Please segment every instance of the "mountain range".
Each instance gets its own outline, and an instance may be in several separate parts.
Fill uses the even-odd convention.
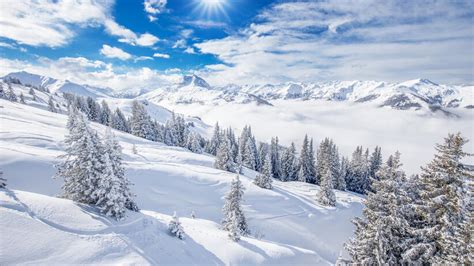
[[[297,82],[291,82],[279,84],[251,85],[242,86],[233,84],[218,87],[209,85],[203,78],[195,75],[183,76],[182,81],[178,83],[147,90],[127,90],[118,92],[110,88],[101,88],[79,84],[66,80],[61,80],[25,72],[16,72],[6,75],[3,79],[17,79],[23,84],[29,84],[35,86],[47,88],[52,92],[70,92],[96,98],[104,97],[123,98],[137,98],[159,104],[165,103],[169,105],[182,104],[219,105],[230,103],[243,104],[254,104],[271,106],[273,101],[279,100],[294,101],[314,101],[318,100],[357,103],[370,103],[380,107],[387,107],[399,110],[423,110],[440,111],[449,114],[449,109],[460,108],[474,109],[474,86],[442,85],[426,79],[416,79],[398,83],[378,81],[338,81],[305,83]]]

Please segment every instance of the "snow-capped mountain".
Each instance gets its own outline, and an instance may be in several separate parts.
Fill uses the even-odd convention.
[[[94,98],[108,96],[112,95],[112,90],[105,88],[100,88],[87,85],[82,85],[72,82],[68,80],[62,80],[30,73],[24,71],[7,74],[3,79],[14,79],[19,80],[22,84],[27,85],[31,85],[37,87],[41,87],[47,89],[51,92],[67,92],[85,96],[93,97]]]
[[[235,103],[242,104],[253,103],[271,105],[273,100],[290,100],[309,101],[320,100],[359,103],[371,103],[381,107],[388,107],[400,110],[406,110],[410,109],[417,110],[422,109],[434,111],[443,110],[447,108],[474,108],[474,86],[458,86],[440,85],[425,79],[419,79],[396,83],[372,81],[342,81],[307,83],[293,83],[239,86],[234,84],[221,87],[213,87],[200,77],[194,76],[185,76],[182,82],[169,87],[159,88],[140,96],[140,98],[149,100],[156,103],[165,103],[168,105],[181,104],[219,105],[227,103]]]
[[[155,103],[160,103],[162,102],[174,104],[186,104],[217,105],[231,102],[241,104],[254,103],[258,105],[271,105],[269,102],[260,97],[244,91],[239,90],[234,87],[218,88],[210,86],[205,80],[195,75],[190,76],[184,76],[180,83],[170,86],[156,89],[138,97],[141,99],[146,99]]]

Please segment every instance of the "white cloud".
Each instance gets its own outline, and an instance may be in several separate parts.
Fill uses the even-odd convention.
[[[300,1],[275,4],[264,10],[256,17],[255,22],[240,31],[225,38],[205,41],[194,45],[200,52],[216,55],[223,63],[216,66],[208,66],[200,71],[214,84],[234,83],[257,83],[282,82],[291,80],[306,81],[343,79],[372,79],[396,81],[422,77],[442,82],[473,82],[474,58],[465,55],[473,53],[474,37],[470,19],[473,13],[474,5],[472,1],[462,2],[426,0],[402,2],[393,0],[380,2],[375,0],[358,1],[356,5],[352,0],[339,1]]]
[[[179,39],[181,40],[177,40],[172,47],[172,48],[176,49],[178,48],[183,49],[187,47],[187,41],[184,39]]]
[[[104,25],[107,33],[111,35],[120,37],[119,41],[125,43],[133,45],[146,46],[153,46],[160,39],[151,34],[147,33],[142,34],[139,36],[130,30],[116,23],[114,20],[109,19],[105,21]]]
[[[189,54],[196,54],[196,52],[194,48],[192,47],[188,47],[182,52]]]
[[[147,56],[139,56],[135,58],[134,61],[136,62],[140,61],[153,60],[153,57]]]
[[[167,54],[157,53],[154,53],[153,57],[162,58],[168,59],[171,57]]]
[[[158,19],[156,15],[163,13],[166,9],[167,0],[145,0],[144,3],[144,10],[149,14],[148,17],[151,22],[152,22]]]
[[[72,57],[65,57],[54,60],[40,56],[37,61],[31,62],[19,60],[13,60],[0,58],[0,75],[5,75],[12,72],[19,71],[26,71],[59,79],[66,79],[79,84],[86,84],[99,87],[107,87],[118,90],[130,88],[155,88],[177,82],[181,76],[178,72],[161,72],[146,67],[138,68],[132,68],[122,67],[116,68],[111,64],[95,60],[91,60],[81,57],[74,58]]]
[[[0,19],[0,36],[14,41],[18,43],[34,46],[60,47],[69,43],[76,35],[79,28],[103,26],[107,33],[121,38],[120,41],[135,45],[146,46],[150,46],[157,42],[159,38],[147,33],[138,35],[132,31],[116,23],[114,19],[110,14],[114,1],[102,0],[92,0],[72,1],[68,0],[46,1],[40,1],[26,0],[22,1],[12,0],[1,0],[0,5],[1,14]]]
[[[111,58],[117,58],[121,60],[127,60],[132,58],[132,55],[126,52],[119,48],[110,46],[105,44],[104,44],[100,50],[100,53],[106,57]]]

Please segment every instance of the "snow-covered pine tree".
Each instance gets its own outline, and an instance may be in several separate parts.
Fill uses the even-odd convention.
[[[308,164],[309,168],[309,178],[307,182],[311,183],[315,183],[319,184],[319,180],[317,180],[316,171],[316,160],[314,152],[315,152],[313,142],[313,138],[311,138],[308,149],[309,160]]]
[[[229,218],[230,222],[229,226],[228,233],[229,238],[235,242],[239,241],[241,236],[238,219],[235,217],[239,217],[238,216],[236,212],[231,212]]]
[[[32,87],[30,88],[28,93],[32,96],[35,96],[35,92],[33,88]]]
[[[347,179],[347,186],[348,190],[358,193],[363,194],[367,192],[370,185],[369,169],[368,160],[368,149],[364,154],[362,146],[358,146],[352,155],[352,159],[350,164],[350,168],[349,175]]]
[[[90,121],[101,122],[99,121],[100,111],[100,105],[91,97],[87,97],[86,101],[88,109],[88,112],[86,112],[87,116],[88,117]]]
[[[349,161],[346,157],[342,157],[341,159],[340,166],[339,175],[336,182],[335,187],[339,190],[343,191],[347,189],[346,181],[349,171]]]
[[[104,100],[102,100],[101,105],[102,106],[100,115],[99,119],[100,123],[107,126],[111,126],[112,124],[112,114],[110,109],[106,101]]]
[[[238,161],[238,157],[239,151],[238,144],[233,130],[230,126],[225,132],[225,134],[229,140],[230,142],[230,146],[232,153],[232,158],[234,162],[236,162]]]
[[[257,174],[256,178],[254,180],[254,184],[262,188],[267,189],[271,189],[272,187],[272,180],[273,176],[271,158],[270,154],[267,154],[267,156],[265,159],[263,169],[261,173]]]
[[[281,180],[284,181],[293,181],[297,179],[297,166],[296,151],[295,144],[292,142],[289,148],[285,149],[284,153],[283,153],[281,162],[282,166],[282,176]]]
[[[23,93],[20,93],[19,99],[20,97],[20,103],[25,104],[26,103],[25,100]]]
[[[59,111],[56,108],[55,103],[54,105],[54,101],[52,97],[53,96],[50,96],[48,102],[48,110],[51,112],[57,113]]]
[[[247,141],[245,145],[244,150],[245,153],[242,159],[242,165],[248,167],[249,169],[256,170],[259,163],[258,157],[258,153],[256,145],[255,139],[252,135]]]
[[[231,231],[233,227],[237,227],[237,232],[242,235],[246,235],[250,233],[243,210],[242,211],[241,203],[244,193],[244,188],[242,184],[238,175],[231,183],[230,190],[225,198],[225,203],[223,207],[223,213],[224,217],[222,221],[223,229],[227,231]]]
[[[11,85],[9,83],[8,85],[8,91],[6,95],[6,99],[13,102],[17,102],[18,100],[16,95]]]
[[[347,247],[353,259],[353,263],[363,265],[405,265],[406,261],[402,257],[403,251],[409,247],[409,224],[406,219],[405,206],[410,202],[409,198],[403,188],[403,182],[405,182],[405,175],[401,169],[400,157],[400,153],[396,152],[377,173],[380,179],[374,181],[374,193],[369,192],[366,202],[366,207],[363,212],[364,218],[358,218],[353,221],[356,225],[355,238],[351,239]]]
[[[326,173],[328,167],[331,171],[331,175],[333,176],[334,180],[333,179],[334,188],[339,189],[339,184],[338,180],[340,179],[340,165],[338,149],[332,140],[333,139],[325,138],[320,144],[317,152],[316,183],[318,184],[321,179]]]
[[[443,144],[437,144],[435,157],[426,167],[422,167],[422,172],[418,180],[420,199],[416,210],[422,215],[422,220],[414,231],[420,242],[413,245],[405,254],[406,259],[413,263],[440,264],[458,264],[468,260],[469,254],[469,248],[472,248],[472,239],[465,241],[463,235],[456,232],[463,232],[462,225],[469,219],[463,201],[468,200],[472,202],[468,192],[468,180],[472,181],[473,174],[463,162],[464,157],[471,156],[462,149],[468,141],[459,133],[448,135]]]
[[[130,126],[131,134],[140,137],[150,140],[154,140],[155,138],[153,135],[152,123],[150,118],[144,106],[136,100],[132,104],[132,115],[130,121]]]
[[[216,122],[214,129],[213,134],[207,146],[206,147],[206,152],[212,155],[216,155],[217,153],[218,148],[221,141],[221,131],[218,123]]]
[[[278,137],[276,137],[271,139],[270,149],[270,153],[272,166],[273,177],[277,179],[281,179],[281,163],[280,152],[279,141]]]
[[[80,203],[90,204],[94,204],[98,201],[94,192],[97,187],[98,181],[102,176],[104,165],[102,155],[103,150],[99,139],[96,133],[89,126],[87,122],[87,118],[81,113],[72,110],[69,114],[68,127],[69,132],[65,139],[66,149],[66,154],[59,157],[62,161],[57,166],[57,172],[55,177],[60,177],[64,179],[64,183],[62,187],[62,196]]]
[[[235,163],[232,160],[232,154],[230,148],[230,144],[227,138],[223,138],[220,142],[218,148],[214,165],[215,168],[231,172],[235,172],[237,171]]]
[[[332,172],[330,168],[326,168],[326,174],[321,177],[320,188],[320,190],[318,194],[318,202],[323,205],[326,206],[335,206],[336,204],[336,197],[333,188],[333,179]]]
[[[119,196],[123,197],[125,201],[125,208],[134,211],[138,211],[139,209],[133,198],[136,196],[131,193],[130,187],[133,185],[130,181],[125,175],[125,170],[122,155],[122,148],[116,139],[110,128],[108,127],[105,132],[104,147],[104,155],[108,156],[113,174],[119,183]]]
[[[369,162],[369,174],[371,178],[376,179],[377,179],[376,174],[382,165],[382,157],[381,148],[378,146],[376,146],[373,152],[370,157]]]
[[[112,128],[116,129],[120,131],[126,132],[130,132],[129,127],[127,120],[124,115],[120,110],[119,108],[116,108],[112,118],[112,122],[111,124]]]
[[[6,92],[2,84],[0,84],[0,99],[6,99],[7,97]]]
[[[260,141],[258,148],[258,153],[259,163],[257,171],[260,172],[262,171],[264,163],[264,159],[266,158],[268,151],[268,144],[261,142]]]
[[[314,163],[315,162],[311,161],[310,148],[309,140],[307,135],[305,135],[303,142],[299,160],[298,181],[305,182],[309,182],[312,180],[313,176]]]
[[[194,132],[190,132],[187,136],[186,148],[195,153],[202,153],[202,147],[201,147],[198,134]]]
[[[0,170],[0,188],[5,188],[7,185],[7,179],[3,177],[3,171]]]
[[[184,230],[178,217],[175,211],[173,215],[173,216],[168,226],[168,229],[170,233],[180,239],[184,239],[185,235]]]

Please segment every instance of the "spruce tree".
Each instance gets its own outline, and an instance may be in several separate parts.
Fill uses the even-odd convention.
[[[257,174],[256,179],[255,177],[254,184],[255,184],[260,187],[266,189],[271,189],[272,187],[272,180],[273,176],[272,171],[272,166],[270,154],[269,153],[265,159],[264,167],[263,168],[262,173]]]
[[[473,188],[468,186],[472,180],[472,170],[462,163],[464,157],[469,156],[462,148],[468,141],[458,133],[448,135],[443,144],[437,144],[435,157],[427,166],[422,168],[418,184],[420,191],[420,198],[417,210],[421,215],[421,221],[414,231],[417,237],[423,241],[412,246],[410,250],[406,252],[407,259],[413,262],[420,263],[447,264],[460,263],[468,260],[469,246],[472,252],[472,239],[466,241],[461,232],[465,231],[464,224],[469,221],[465,202],[473,201],[468,190]]]
[[[212,155],[216,155],[221,141],[221,133],[220,128],[218,123],[216,123],[214,129],[213,134],[207,146],[206,147],[206,152]]]
[[[7,185],[7,179],[3,177],[3,171],[0,171],[0,188],[5,188]]]
[[[333,179],[332,172],[330,168],[326,168],[326,174],[321,177],[320,190],[318,194],[318,202],[323,205],[328,206],[336,206],[336,197],[333,188]]]
[[[224,219],[223,217],[222,223],[223,229],[232,233],[236,232],[240,235],[246,235],[250,233],[243,210],[242,211],[241,203],[244,193],[244,188],[240,180],[238,174],[235,179],[231,183],[230,190],[225,198],[225,203],[223,209]]]
[[[130,132],[129,127],[127,120],[119,108],[116,108],[112,118],[112,122],[111,124],[112,128],[116,129],[120,131],[127,132],[127,133]]]
[[[175,211],[173,215],[173,216],[168,226],[168,229],[170,233],[180,239],[184,239],[185,234],[182,226],[178,216],[177,215]]]
[[[100,140],[95,132],[90,128],[84,115],[76,111],[71,111],[69,115],[68,126],[69,132],[65,139],[66,149],[66,154],[59,157],[64,161],[57,165],[57,170],[56,177],[61,177],[65,180],[62,189],[62,196],[80,203],[95,204],[98,200],[94,192],[98,185],[98,181],[101,177],[104,165]]]
[[[281,163],[280,152],[279,141],[278,137],[276,137],[271,139],[270,152],[272,167],[273,176],[274,178],[281,179]]]
[[[302,182],[307,182],[311,181],[312,177],[312,167],[314,166],[312,161],[311,160],[310,152],[309,149],[310,149],[308,137],[306,134],[305,137],[303,141],[302,147],[299,159],[299,163],[298,180]]]
[[[187,137],[186,148],[195,153],[202,153],[202,147],[201,147],[198,134],[194,132],[192,132],[187,135]]]
[[[135,100],[132,104],[132,116],[130,120],[130,126],[131,134],[140,137],[150,140],[154,140],[152,125],[151,120],[144,106],[139,102]]]
[[[284,153],[283,153],[281,162],[282,166],[282,176],[281,180],[284,181],[293,181],[297,179],[297,166],[296,151],[295,144],[292,142],[289,148],[285,149]]]
[[[48,102],[48,110],[51,112],[57,113],[59,111],[56,108],[55,103],[54,105],[54,101],[52,97],[53,96],[50,96]]]
[[[353,259],[353,263],[364,265],[402,265],[406,263],[402,255],[409,245],[407,241],[409,238],[409,224],[406,218],[405,207],[409,202],[409,198],[403,188],[403,182],[405,182],[405,173],[401,170],[400,153],[397,152],[394,156],[391,156],[387,162],[380,170],[377,174],[380,179],[374,181],[373,185],[375,193],[369,192],[366,202],[366,207],[363,212],[364,218],[358,218],[354,220],[356,226],[355,237],[352,239],[347,247]]]
[[[218,148],[214,165],[215,168],[231,172],[235,172],[237,171],[235,163],[232,160],[232,154],[230,149],[230,145],[229,141],[225,138],[225,139],[221,141]]]
[[[20,100],[20,103],[25,104],[26,103],[25,100],[23,93],[20,93],[20,98],[19,96]]]
[[[17,102],[18,100],[16,95],[13,89],[9,83],[8,88],[7,99],[8,100],[12,102]]]
[[[108,126],[112,126],[112,113],[106,101],[104,100],[102,100],[101,104],[102,106],[99,121],[102,124]]]

